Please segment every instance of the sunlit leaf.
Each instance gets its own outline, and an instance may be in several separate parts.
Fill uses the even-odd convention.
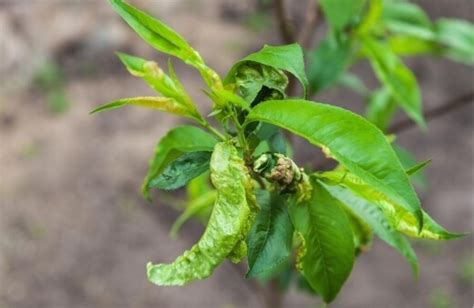
[[[247,118],[247,123],[254,121],[266,122],[286,129],[304,138],[314,145],[324,148],[328,155],[339,161],[342,165],[362,179],[376,190],[383,193],[405,210],[419,218],[418,225],[422,226],[421,208],[417,197],[403,168],[383,133],[372,124],[358,115],[340,108],[324,104],[301,100],[281,100],[277,101],[266,101],[252,109]]]

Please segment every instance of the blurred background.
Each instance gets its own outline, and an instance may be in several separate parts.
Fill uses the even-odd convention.
[[[178,239],[171,239],[167,232],[179,212],[161,201],[149,204],[141,199],[139,188],[155,145],[161,136],[179,120],[170,115],[137,108],[126,108],[94,116],[87,114],[94,106],[119,98],[154,94],[141,80],[130,76],[112,52],[120,50],[164,63],[168,58],[155,52],[136,36],[103,0],[0,0],[0,307],[261,307],[260,299],[237,270],[226,261],[211,278],[180,288],[155,287],[146,280],[145,262],[171,261],[199,238],[203,227],[197,222],[186,223]],[[436,243],[426,241],[414,243],[421,265],[419,280],[413,279],[409,266],[394,250],[379,241],[375,241],[372,250],[359,258],[351,277],[332,307],[469,307],[473,305],[474,256],[472,235],[456,241]],[[233,62],[267,43],[281,43],[273,17],[272,2],[261,0],[132,0],[133,4],[156,15],[183,35],[219,73],[224,74]],[[469,105],[430,122],[427,133],[414,127],[401,133],[398,142],[414,152],[418,160],[432,158],[433,162],[427,171],[428,187],[420,191],[423,207],[448,230],[473,232],[473,106]],[[407,60],[419,80],[426,109],[473,90],[474,74],[471,68],[445,60],[425,57]],[[474,5],[472,0],[417,1],[432,18],[450,17],[474,20]],[[197,73],[175,61],[177,71],[187,89],[199,104],[203,113],[211,109],[202,92],[203,85]],[[360,98],[348,89],[334,88],[317,96],[316,100],[336,104],[360,112],[364,106]],[[322,304],[320,300],[292,290],[284,301],[284,307],[312,307]],[[302,164],[317,161],[321,155],[299,139],[296,143],[296,160]],[[293,21],[297,27],[305,14],[306,0],[292,0],[289,7]],[[376,82],[367,63],[359,63],[353,70],[373,87]],[[327,31],[324,25],[316,30],[315,41]]]

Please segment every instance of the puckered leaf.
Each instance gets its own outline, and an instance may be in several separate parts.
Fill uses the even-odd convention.
[[[331,26],[334,30],[341,30],[347,26],[361,11],[366,1],[364,0],[320,0],[319,2],[328,21]]]
[[[331,302],[339,292],[352,269],[355,255],[353,236],[349,221],[339,201],[331,196],[316,180],[312,179],[313,192],[310,199],[301,203],[292,204],[289,209],[291,219],[295,228],[302,236],[304,240],[304,250],[299,257],[299,268],[303,275],[314,290],[323,297],[325,302]]]
[[[418,224],[421,229],[422,221],[421,208],[417,197],[403,168],[383,133],[372,124],[358,115],[340,108],[324,104],[301,100],[281,100],[279,101],[266,101],[252,109],[247,118],[247,122],[262,121],[284,128],[304,138],[315,145],[323,148],[327,154],[337,160],[349,170],[361,178],[375,190],[384,194],[418,219]]]
[[[136,97],[132,98],[126,98],[115,101],[101,105],[96,108],[90,112],[92,114],[102,112],[108,110],[117,109],[129,105],[159,110],[192,119],[201,122],[202,118],[197,114],[186,106],[184,106],[172,98],[162,97]]]
[[[421,230],[417,229],[417,220],[412,212],[408,211],[397,203],[389,199],[383,192],[377,191],[355,175],[346,171],[331,171],[323,172],[317,176],[332,181],[333,184],[341,185],[350,189],[353,193],[382,210],[386,218],[395,229],[409,236],[417,238],[423,238],[436,240],[453,239],[463,235],[447,231],[435,222],[422,210],[423,220],[423,226]]]
[[[258,191],[257,196],[257,202],[260,207],[260,212],[257,214],[256,221],[251,230],[247,239],[249,270],[246,277],[266,276],[277,270],[286,262],[291,253],[293,234],[293,227],[288,214],[287,203],[285,199],[277,194],[266,191]]]
[[[182,285],[193,280],[206,278],[211,275],[213,271],[225,258],[230,257],[234,259],[234,255],[241,255],[246,235],[252,222],[248,219],[252,217],[252,208],[256,206],[249,191],[251,184],[251,179],[243,161],[234,146],[228,143],[218,143],[215,148],[211,160],[211,180],[217,191],[217,197],[206,229],[200,240],[189,250],[170,264],[147,265],[148,280],[158,285]]]
[[[405,110],[409,117],[413,119],[420,127],[425,128],[426,126],[423,116],[420,92],[418,84],[415,76],[403,63],[388,45],[380,43],[373,39],[367,37],[363,39],[364,51],[368,58],[379,80],[390,90],[391,94],[398,104]]]
[[[316,93],[332,85],[340,78],[344,71],[348,66],[351,54],[351,47],[349,41],[341,43],[329,38],[322,41],[318,47],[313,51],[311,53],[311,63],[308,69],[308,75],[311,91]]]
[[[156,148],[154,156],[150,161],[150,166],[142,186],[142,192],[145,198],[149,199],[150,182],[154,179],[174,160],[186,153],[201,151],[212,151],[217,142],[215,138],[201,129],[193,126],[180,126],[171,130],[161,139]]]
[[[203,173],[209,169],[209,165],[211,154],[209,151],[198,151],[184,154],[172,162],[155,178],[150,181],[149,188],[155,188],[169,190],[177,189],[186,185],[189,181]]]
[[[347,189],[336,185],[334,186],[323,184],[326,190],[332,195],[352,210],[355,214],[366,222],[372,229],[377,236],[398,251],[401,255],[405,257],[412,267],[413,271],[416,275],[419,271],[418,263],[416,255],[407,239],[402,236],[398,231],[394,229],[386,218],[383,212],[379,208],[368,202],[364,199],[359,197]]]
[[[237,69],[242,65],[249,62],[257,63],[269,66],[275,69],[287,71],[297,78],[303,86],[305,93],[305,95],[308,83],[304,67],[304,59],[301,47],[297,44],[289,44],[291,45],[273,46],[266,45],[258,52],[251,54],[239,61],[231,68],[224,81],[225,84],[233,83],[235,80]]]

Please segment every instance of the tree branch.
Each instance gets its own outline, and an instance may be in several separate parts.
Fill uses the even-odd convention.
[[[305,20],[299,36],[298,41],[303,48],[310,48],[311,40],[315,31],[314,31],[318,24],[321,20],[320,16],[321,12],[318,3],[314,0],[308,0],[307,4]]]
[[[474,102],[474,91],[466,94],[456,97],[439,106],[426,111],[424,114],[424,116],[427,122],[431,120],[435,119],[470,103]],[[389,129],[388,128],[388,133],[399,133],[417,125],[410,119],[405,119],[391,125]]]
[[[291,43],[295,42],[294,31],[293,27],[290,22],[289,18],[287,15],[285,5],[285,1],[283,0],[276,0],[274,1],[275,7],[275,12],[276,20],[278,24],[280,31],[280,35],[284,43],[288,44]]]

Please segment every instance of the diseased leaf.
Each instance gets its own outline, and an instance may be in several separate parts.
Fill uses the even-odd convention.
[[[306,95],[308,83],[304,67],[304,56],[301,47],[297,44],[289,44],[291,45],[273,46],[266,45],[259,51],[249,55],[236,63],[232,67],[224,80],[225,85],[235,82],[236,73],[239,67],[244,64],[250,62],[258,63],[272,67],[275,69],[280,70],[287,71],[296,77],[303,86],[305,95]]]
[[[317,174],[318,177],[329,180],[334,185],[341,185],[349,189],[356,195],[382,210],[386,218],[395,229],[409,236],[417,238],[423,238],[437,240],[451,239],[463,236],[462,234],[454,233],[449,232],[440,226],[435,222],[422,210],[423,220],[423,226],[421,230],[417,228],[417,220],[413,214],[402,207],[397,203],[388,199],[384,193],[377,191],[355,175],[346,171],[330,171]]]
[[[160,97],[136,97],[132,98],[126,98],[115,101],[101,105],[96,108],[90,112],[92,114],[102,112],[108,110],[117,109],[129,105],[142,107],[147,108],[154,109],[167,112],[195,120],[201,123],[202,118],[194,112],[189,110],[188,107],[182,105],[172,98]]]
[[[324,14],[332,28],[337,31],[344,29],[355,17],[359,15],[366,1],[364,0],[320,0],[319,2],[323,10]]]
[[[426,128],[426,124],[423,117],[421,99],[419,87],[415,76],[391,50],[386,44],[380,43],[373,39],[367,37],[363,39],[363,45],[364,51],[368,58],[379,80],[390,90],[391,94],[398,104],[405,110],[409,117],[413,119],[421,128]]]
[[[340,202],[332,197],[316,180],[312,179],[313,192],[310,200],[300,203],[292,204],[289,209],[290,216],[295,228],[302,236],[304,240],[304,250],[299,258],[300,270],[307,281],[316,292],[322,296],[325,302],[331,302],[336,296],[352,270],[355,254],[353,236],[349,221],[341,206]]]
[[[418,223],[421,229],[422,224],[421,209],[419,201],[399,160],[382,132],[369,122],[356,114],[340,108],[324,104],[301,100],[281,100],[277,101],[266,101],[253,108],[247,118],[247,123],[258,121],[266,122],[286,129],[304,138],[314,145],[322,147],[326,153],[338,161],[345,167],[362,179],[374,189],[383,193],[399,205],[403,209],[418,218]]]
[[[396,105],[394,101],[390,91],[386,88],[382,88],[373,92],[369,99],[367,107],[366,118],[377,126],[381,131],[386,131],[392,117],[392,116],[396,109]]]
[[[336,82],[337,82],[347,67],[351,56],[351,47],[349,41],[339,42],[330,38],[328,38],[320,42],[320,45],[315,50],[311,52],[311,56],[310,65],[308,71],[308,76],[311,92],[316,93],[324,89],[329,87]]]
[[[166,167],[169,164],[185,153],[200,151],[212,151],[217,142],[215,138],[201,129],[193,126],[179,126],[169,131],[161,140],[156,147],[154,156],[150,161],[150,167],[142,185],[142,193],[146,199],[150,199],[149,190],[149,183],[158,176]]]
[[[211,152],[205,151],[199,151],[195,152],[190,152],[184,154],[172,162],[155,178],[150,181],[149,188],[155,188],[167,190],[173,190],[185,186],[189,181],[203,173],[209,169],[209,165],[211,154]]]
[[[324,188],[334,197],[336,198],[352,210],[355,214],[366,222],[372,229],[377,236],[398,251],[401,255],[405,257],[410,264],[415,275],[417,275],[419,271],[418,261],[416,255],[407,239],[402,236],[399,232],[392,227],[385,217],[384,213],[377,207],[356,195],[347,189],[340,186],[335,186],[323,184]]]
[[[255,201],[250,194],[251,186],[251,179],[243,161],[235,147],[228,143],[218,143],[215,147],[211,160],[211,180],[217,191],[217,197],[206,229],[200,240],[189,250],[185,252],[172,263],[154,265],[148,262],[147,269],[148,279],[153,283],[159,285],[182,285],[193,280],[206,278],[211,275],[213,271],[225,258],[229,257],[235,260],[234,255],[239,255],[243,248],[242,243],[245,239],[250,228],[253,208],[256,206]]]
[[[265,276],[272,273],[279,268],[286,262],[291,253],[293,234],[293,226],[289,218],[286,199],[276,193],[260,190],[257,194],[257,202],[260,207],[260,211],[257,215],[255,223],[252,228],[247,239],[249,269],[246,277]]]

